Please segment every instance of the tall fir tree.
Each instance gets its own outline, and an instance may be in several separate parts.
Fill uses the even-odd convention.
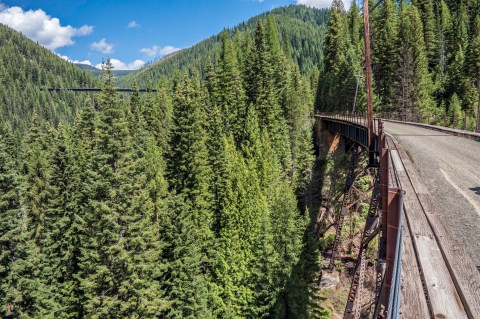
[[[423,29],[418,9],[415,6],[403,4],[401,10],[401,19],[399,39],[400,43],[400,66],[397,80],[398,86],[397,94],[400,114],[403,119],[413,119],[415,118],[426,119],[433,114],[434,103],[431,94],[433,90],[431,77],[428,71],[428,65],[423,36],[423,32],[415,32]]]
[[[2,279],[0,283],[0,304],[2,317],[13,314],[9,308],[13,301],[12,296],[8,296],[8,292],[12,290],[11,284],[13,263],[17,257],[17,248],[20,232],[20,200],[19,196],[20,176],[17,168],[15,147],[12,133],[10,129],[7,125],[3,125],[0,129],[0,229],[0,275]]]
[[[396,80],[396,75],[398,67],[398,34],[399,30],[398,25],[398,13],[396,2],[392,0],[386,0],[380,9],[381,11],[375,17],[378,19],[373,22],[373,50],[375,53],[373,56],[373,70],[375,77],[376,90],[378,94],[382,106],[382,110],[386,111],[390,111],[395,108],[396,92],[395,88]]]
[[[222,113],[218,115],[223,117],[223,130],[229,135],[235,136],[238,142],[238,137],[234,135],[240,130],[244,116],[246,111],[245,106],[245,94],[236,56],[236,52],[232,41],[229,37],[228,31],[224,30],[222,33],[222,49],[220,55],[218,71],[216,78],[217,84],[217,99],[215,100]]]
[[[206,115],[204,106],[205,100],[205,95],[200,86],[198,75],[194,73],[191,78],[186,74],[182,76],[175,89],[174,96],[174,124],[171,147],[168,162],[168,173],[171,189],[178,194],[184,205],[183,211],[172,219],[177,228],[173,241],[173,254],[170,260],[172,274],[169,279],[168,297],[174,301],[175,307],[165,316],[169,318],[212,318],[214,310],[205,305],[215,298],[215,289],[211,281],[213,245],[214,234],[212,230],[214,219],[211,209],[211,200],[212,196],[208,184],[211,179],[211,172],[208,164]]]

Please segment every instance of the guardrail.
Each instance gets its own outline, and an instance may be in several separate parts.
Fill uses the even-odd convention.
[[[387,249],[387,263],[386,284],[388,293],[387,318],[390,319],[395,319],[400,318],[401,282],[402,264],[402,243],[403,229],[402,225],[403,219],[403,191],[399,189],[389,189],[388,226],[387,241],[391,242]],[[393,241],[395,241],[395,247],[392,251]]]

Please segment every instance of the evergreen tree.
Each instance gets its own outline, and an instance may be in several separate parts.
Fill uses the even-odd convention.
[[[398,20],[396,2],[392,0],[385,0],[380,10],[381,10],[373,24],[373,50],[375,53],[373,56],[373,68],[375,79],[376,88],[382,106],[382,110],[391,110],[395,108],[396,93],[395,86],[396,76],[398,68]]]
[[[450,100],[450,103],[448,109],[448,115],[450,123],[450,126],[454,128],[460,128],[463,126],[462,123],[462,119],[461,102],[457,95],[457,94],[454,93]]]
[[[173,254],[170,260],[172,272],[169,279],[168,297],[176,304],[166,316],[168,318],[212,318],[214,310],[205,305],[210,300],[215,298],[214,288],[211,283],[213,244],[213,216],[211,210],[211,195],[208,184],[211,179],[207,156],[207,142],[206,117],[204,105],[205,98],[200,86],[198,77],[195,73],[191,79],[185,74],[177,85],[174,94],[174,126],[172,134],[172,140],[168,163],[168,173],[171,189],[179,195],[183,202],[184,207],[182,212],[172,218],[177,228],[173,241]]]
[[[13,300],[7,298],[7,294],[11,289],[11,278],[12,267],[17,255],[17,248],[20,230],[20,207],[19,190],[20,178],[15,159],[16,154],[12,134],[8,126],[4,125],[0,130],[0,235],[0,275],[2,279],[0,285],[0,306],[2,310],[2,316],[10,315],[6,310],[8,306]]]
[[[442,0],[439,5],[437,11],[437,44],[438,46],[437,51],[438,61],[437,66],[435,71],[436,88],[439,93],[443,94],[445,90],[446,78],[447,66],[449,59],[452,44],[451,46],[450,40],[452,36],[453,30],[452,19],[449,8],[446,3],[446,2]]]
[[[53,318],[59,306],[52,297],[52,288],[49,284],[49,270],[44,263],[45,259],[42,251],[46,243],[46,233],[48,207],[52,197],[52,190],[50,182],[51,170],[51,155],[48,143],[48,136],[43,131],[35,114],[31,126],[25,138],[22,150],[22,179],[20,195],[20,204],[22,211],[20,218],[20,231],[16,248],[16,256],[12,266],[12,270],[8,279],[9,285],[7,292],[7,302],[12,305],[14,317],[39,318]]]
[[[322,111],[343,110],[350,110],[354,102],[357,83],[356,75],[360,69],[360,61],[357,55],[358,51],[358,44],[352,45],[349,41],[349,36],[348,25],[342,1],[335,0],[332,5],[327,27],[327,31],[325,37],[323,72],[320,77],[318,88],[316,103],[316,108]]]
[[[242,125],[242,119],[245,114],[245,95],[241,76],[237,63],[235,49],[232,42],[229,38],[228,31],[224,30],[222,34],[222,48],[220,56],[218,72],[216,77],[217,89],[217,98],[215,101],[220,109],[221,113],[219,116],[223,116],[223,130],[229,135],[234,135],[239,131]]]
[[[469,114],[474,117],[476,109],[477,113],[477,117],[480,116],[480,53],[480,12],[477,13],[472,31],[470,43],[468,53],[468,57],[469,69],[473,84],[476,86],[477,94],[479,94],[477,101],[478,105],[472,105],[471,107],[473,112]]]
[[[431,78],[428,69],[428,65],[423,37],[423,32],[416,32],[423,29],[418,10],[415,6],[403,4],[402,9],[399,39],[400,43],[400,69],[398,75],[398,89],[397,94],[400,113],[403,119],[411,119],[414,117],[426,118],[429,114],[433,114],[433,100],[431,96],[432,88]]]
[[[435,65],[436,61],[435,61],[437,42],[436,44],[437,38],[435,32],[435,25],[434,0],[414,0],[413,3],[419,10],[421,14],[421,19],[423,23],[424,40],[426,53],[429,63],[431,70]]]
[[[91,214],[88,219],[90,227],[87,233],[87,241],[80,264],[81,289],[84,293],[84,315],[95,318],[151,317],[157,313],[162,301],[156,294],[159,290],[157,278],[161,248],[158,237],[158,228],[152,223],[154,219],[153,206],[145,187],[146,181],[143,162],[134,158],[125,112],[120,106],[120,101],[114,87],[114,78],[111,64],[108,59],[104,67],[102,92],[99,98],[100,113],[95,135],[96,139],[93,170],[97,176],[94,186],[94,195],[90,202]]]

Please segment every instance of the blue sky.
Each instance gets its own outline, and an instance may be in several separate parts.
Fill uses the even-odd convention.
[[[202,40],[221,31],[225,27],[232,27],[253,16],[276,7],[297,3],[318,7],[328,7],[332,0],[198,0],[194,1],[184,0],[106,0],[98,1],[76,0],[0,0],[0,22],[8,25],[67,59],[74,61],[81,61],[96,66],[105,58],[110,57],[117,69],[135,69],[140,67],[146,62],[163,56],[176,50],[189,47]]]

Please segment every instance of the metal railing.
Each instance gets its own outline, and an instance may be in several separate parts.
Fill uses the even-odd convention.
[[[381,112],[381,118],[389,120],[422,124],[434,125],[434,126],[470,131],[474,131],[475,128],[470,125],[469,118],[472,119],[472,117],[470,117],[465,113],[458,117],[454,115],[448,115],[445,113],[440,114],[436,113],[432,114],[427,118],[423,118],[416,113],[408,113],[404,114],[397,112]]]
[[[403,226],[402,227],[403,219],[403,191],[398,189],[399,203],[398,231],[397,234],[395,252],[395,258],[393,264],[392,278],[389,297],[388,306],[388,310],[387,319],[396,319],[400,318],[400,311],[401,289],[402,259],[402,248]]]
[[[393,319],[399,318],[400,314],[402,261],[403,213],[403,202],[404,190],[389,188],[389,159],[389,152],[386,146],[382,120],[375,118],[371,141],[369,140],[368,123],[366,113],[318,113],[314,115],[324,121],[326,129],[344,136],[375,152],[380,157],[379,180],[380,193],[382,198],[381,204],[382,212],[381,220],[382,224],[381,230],[383,247],[378,256],[387,261],[386,268],[383,276],[382,293],[377,295],[376,306],[374,317],[378,317]],[[359,259],[356,269],[343,318],[359,318],[361,311],[359,293],[363,287],[362,271],[365,261]],[[362,251],[360,251],[359,258],[363,257]],[[332,261],[334,252],[332,249]]]

